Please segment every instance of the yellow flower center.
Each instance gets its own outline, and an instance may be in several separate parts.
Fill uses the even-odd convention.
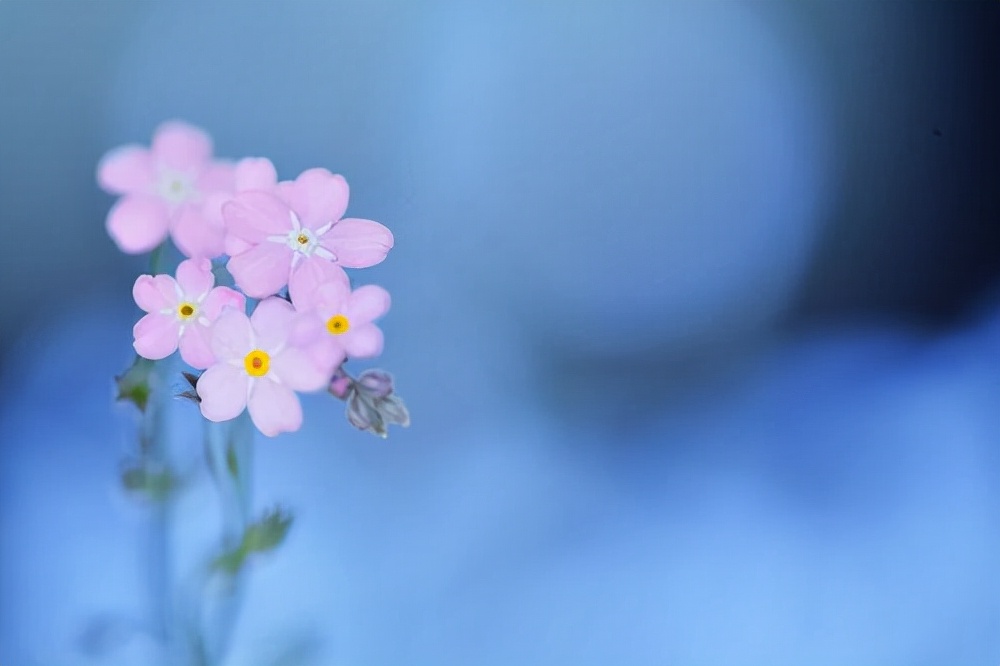
[[[196,307],[192,304],[187,302],[182,302],[178,307],[178,314],[180,318],[185,320],[190,318],[194,315],[196,311]]]
[[[308,244],[310,239],[306,234],[300,233],[297,237],[297,241],[299,245],[303,245],[304,246]]]
[[[250,376],[259,377],[266,375],[269,369],[270,358],[268,354],[262,350],[256,349],[246,355],[244,361],[245,370]]]
[[[326,327],[329,333],[335,335],[343,334],[349,330],[349,321],[343,314],[336,314],[329,319],[326,323]]]

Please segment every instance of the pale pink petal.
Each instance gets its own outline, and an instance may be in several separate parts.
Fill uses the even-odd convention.
[[[334,358],[330,356],[325,357],[322,364],[317,364],[317,358],[296,347],[289,347],[271,357],[270,372],[279,378],[283,384],[296,391],[315,391],[325,387],[336,366],[333,363]]]
[[[168,356],[178,349],[179,325],[175,317],[157,313],[152,313],[144,316],[135,324],[133,331],[135,351],[142,357],[153,360],[158,360]]]
[[[320,244],[335,255],[337,263],[348,268],[366,268],[380,263],[393,246],[393,237],[389,229],[375,221],[353,218],[346,218],[336,223],[321,239]]]
[[[237,163],[235,169],[235,191],[261,190],[266,191],[274,190],[277,182],[277,175],[274,165],[266,158],[245,158]]]
[[[226,308],[232,308],[241,312],[245,312],[246,306],[245,297],[238,292],[227,287],[216,287],[210,291],[208,295],[201,304],[201,315],[207,318],[210,322],[214,322]]]
[[[186,299],[198,300],[203,296],[213,287],[215,278],[211,270],[211,262],[204,258],[183,260],[178,266],[176,273],[176,280]]]
[[[188,257],[204,257],[213,258],[222,255],[225,249],[224,244],[225,231],[220,219],[207,215],[205,210],[202,206],[195,204],[183,204],[175,215],[171,231],[171,236],[179,250]]]
[[[273,191],[275,195],[288,205],[291,206],[293,197],[294,185],[294,181],[282,181],[277,183]]]
[[[291,334],[297,317],[297,313],[290,303],[282,298],[272,297],[259,302],[251,316],[250,321],[256,335],[256,344],[257,348],[270,352],[284,345]]]
[[[273,437],[283,432],[292,432],[298,430],[301,426],[303,417],[300,404],[296,395],[289,389],[265,378],[261,378],[255,382],[248,402],[248,407],[253,423],[266,436]]]
[[[201,400],[200,406],[203,416],[209,420],[216,422],[230,420],[242,413],[247,405],[247,392],[250,379],[241,366],[235,366],[224,363],[217,363],[206,370],[198,379],[196,391]]]
[[[325,322],[313,311],[302,311],[296,308],[297,316],[292,322],[291,331],[287,341],[289,346],[304,348],[329,336],[325,328]]]
[[[312,298],[313,306],[325,325],[327,319],[336,314],[344,314],[351,292],[349,284],[336,281],[323,283],[316,289]]]
[[[323,168],[315,168],[304,171],[292,184],[288,192],[292,209],[298,214],[304,226],[314,230],[332,222],[338,221],[343,215],[347,208],[349,196],[349,188],[345,179],[339,175],[335,175]]]
[[[289,275],[293,252],[287,245],[266,241],[230,259],[226,267],[232,275],[237,285],[249,296],[256,298],[264,298],[275,294],[286,285]]]
[[[327,283],[336,283],[349,286],[349,278],[342,268],[316,255],[301,260],[293,271],[289,279],[289,295],[296,307],[301,311],[314,308],[316,290]]]
[[[123,197],[109,212],[106,222],[107,229],[111,237],[122,251],[131,254],[137,254],[150,251],[166,239],[168,232],[170,215],[167,205],[163,200],[152,196],[134,194]]]
[[[200,169],[212,156],[212,141],[206,132],[189,124],[177,121],[170,121],[160,125],[155,132],[152,143],[152,152],[156,161],[171,168],[187,172]]]
[[[344,336],[343,345],[348,356],[354,358],[370,358],[382,354],[384,341],[382,332],[375,324],[367,323],[355,328],[354,325]]]
[[[352,323],[356,322],[360,324],[370,322],[384,315],[390,309],[391,301],[389,293],[384,289],[376,285],[366,285],[360,287],[351,294],[346,305],[345,314]]]
[[[133,297],[137,305],[147,313],[158,313],[167,309],[173,310],[178,304],[177,286],[175,280],[169,275],[162,274],[157,276],[145,275],[139,276],[133,286]]]
[[[215,357],[221,361],[227,361],[237,359],[241,361],[253,348],[254,339],[249,319],[242,311],[231,309],[225,309],[211,327],[211,348]]]
[[[155,179],[155,172],[149,150],[141,146],[135,145],[128,145],[112,150],[104,155],[98,165],[97,178],[100,187],[111,194],[121,194],[152,191]]]
[[[251,243],[231,234],[226,233],[224,244],[225,254],[229,255],[230,257],[242,254],[254,247],[257,243]]]
[[[341,343],[337,341],[336,336],[331,336],[326,330],[322,322],[314,318],[318,325],[309,332],[308,342],[298,339],[298,332],[293,334],[290,343],[303,351],[309,358],[314,367],[323,370],[327,377],[331,376],[334,370],[346,360],[346,354]],[[301,336],[305,339],[306,335]]]
[[[222,213],[228,234],[252,243],[261,243],[271,236],[286,236],[293,228],[288,206],[274,195],[259,191],[250,191],[240,193],[222,207]]]
[[[195,323],[187,325],[181,334],[178,347],[182,359],[189,365],[197,369],[205,369],[214,364],[217,360],[211,348],[211,332],[209,327]]]
[[[232,162],[219,160],[209,163],[196,179],[194,185],[198,192],[204,197],[218,193],[233,193],[235,189],[235,166]]]
[[[206,195],[202,203],[202,212],[205,217],[210,219],[213,224],[225,230],[225,224],[222,212],[223,206],[235,197],[235,193],[231,192],[213,192]]]

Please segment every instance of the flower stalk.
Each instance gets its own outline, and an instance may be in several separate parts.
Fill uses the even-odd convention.
[[[123,487],[149,504],[149,587],[153,601],[151,627],[170,665],[216,666],[225,660],[240,611],[249,559],[281,546],[293,521],[289,511],[276,506],[253,520],[252,473],[255,432],[271,437],[299,430],[304,418],[297,393],[327,390],[347,403],[347,418],[355,427],[386,437],[389,424],[409,425],[409,414],[388,373],[372,369],[353,379],[343,368],[347,359],[378,357],[385,343],[377,321],[390,311],[390,293],[375,284],[353,288],[346,270],[379,264],[395,244],[391,231],[374,220],[345,217],[349,196],[347,180],[322,168],[307,169],[293,181],[279,181],[273,164],[265,158],[246,158],[236,163],[214,158],[211,139],[204,130],[173,120],[158,127],[149,146],[127,145],[108,152],[98,166],[98,184],[119,198],[107,215],[106,229],[120,249],[129,254],[150,253],[150,273],[136,279],[131,295],[143,313],[133,328],[133,346],[140,358],[118,379],[119,399],[133,402],[139,411],[138,450],[122,471]],[[187,483],[174,471],[169,443],[167,409],[172,396],[193,401],[203,417],[204,457],[219,498],[221,529],[215,552],[177,581],[172,570],[170,537],[178,497]],[[172,381],[179,373],[188,384],[178,390]],[[179,357],[189,368],[180,372],[174,359]]]

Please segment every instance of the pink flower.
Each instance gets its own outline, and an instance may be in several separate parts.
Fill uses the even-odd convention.
[[[245,297],[228,287],[214,287],[214,278],[209,260],[201,258],[183,261],[178,267],[175,279],[167,275],[141,275],[133,286],[133,299],[147,314],[136,323],[133,330],[135,351],[142,357],[155,360],[167,357],[179,348],[183,360],[194,368],[204,369],[216,362],[210,343],[210,326],[226,307],[245,309]]]
[[[244,250],[232,255],[227,267],[237,283],[250,297],[262,298],[276,293],[288,283],[293,272],[315,287],[327,281],[348,281],[342,268],[365,268],[381,262],[393,245],[392,233],[385,227],[375,221],[351,218],[340,219],[348,207],[349,187],[343,177],[318,168],[305,171],[293,182],[279,183],[274,194],[261,191],[242,192],[222,208],[228,232],[226,245],[229,250]]]
[[[107,192],[122,196],[109,212],[106,223],[109,233],[120,249],[127,253],[136,254],[151,250],[164,241],[169,233],[180,250],[189,256],[214,256],[222,252],[222,235],[205,216],[203,204],[207,196],[220,192],[231,192],[233,187],[233,168],[231,164],[212,160],[212,141],[201,129],[176,121],[161,124],[154,134],[151,148],[134,145],[122,146],[107,153],[99,163],[97,177],[99,185]]]
[[[347,358],[370,358],[380,355],[383,349],[383,332],[372,322],[388,312],[391,302],[390,296],[386,290],[374,285],[362,286],[352,292],[349,284],[339,281],[330,282],[315,288],[296,273],[289,286],[292,301],[299,312],[308,313],[302,328],[313,331],[313,337],[316,341],[309,349],[319,363],[327,363],[334,367],[338,366]]]
[[[213,327],[212,348],[218,362],[207,369],[198,380],[196,388],[202,413],[210,421],[223,421],[235,418],[247,408],[256,427],[267,436],[298,430],[302,422],[302,410],[295,391],[312,391],[325,388],[333,368],[320,366],[293,341],[293,332],[297,327],[298,315],[288,302],[280,298],[271,298],[260,302],[250,318],[238,310],[228,310],[220,316]]]
[[[233,251],[226,244],[227,235],[222,209],[224,205],[233,199],[234,192],[220,191],[206,196],[203,208],[204,223],[194,228],[194,218],[186,217],[181,219],[175,229],[175,236],[180,234],[185,238],[197,238],[201,245],[193,247],[204,256],[215,257],[225,254],[235,254],[246,250],[249,246],[236,244]],[[272,163],[266,158],[246,158],[236,163],[234,171],[234,187],[235,193],[253,190],[272,192],[276,189],[277,183],[276,171]]]

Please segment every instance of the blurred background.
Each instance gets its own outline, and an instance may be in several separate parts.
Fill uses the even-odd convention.
[[[159,122],[179,118],[208,129],[220,157],[268,156],[285,180],[314,165],[344,174],[352,187],[349,214],[381,221],[395,233],[396,246],[382,265],[352,274],[356,283],[380,283],[393,294],[384,355],[373,365],[393,371],[414,423],[383,441],[353,429],[329,395],[307,396],[301,432],[255,442],[255,507],[281,502],[297,515],[286,544],[249,571],[225,664],[996,664],[1000,656],[1000,8],[997,2],[546,2],[0,0],[0,455],[0,662],[13,665],[174,663],[147,631],[158,585],[149,581],[150,510],[125,497],[119,464],[135,447],[135,418],[114,396],[114,379],[131,361],[132,283],[148,259],[119,254],[103,227],[112,200],[94,184],[97,160],[114,145],[148,142]],[[210,552],[220,513],[202,464],[197,411],[181,401],[171,407],[173,456],[195,481],[177,502],[165,538],[175,579]]]

